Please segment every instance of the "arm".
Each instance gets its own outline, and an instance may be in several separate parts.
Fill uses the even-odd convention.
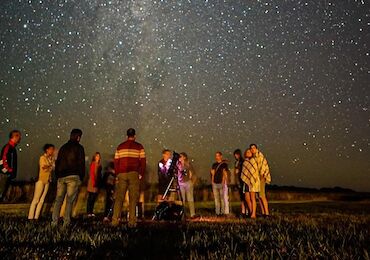
[[[9,146],[11,145],[7,144],[4,149],[2,159],[1,157],[3,167],[2,170],[2,172],[6,174],[7,172],[8,174],[13,172],[13,170],[9,165],[7,160],[9,151]]]
[[[189,173],[189,178],[193,184],[195,184],[197,179],[197,177],[194,170],[193,166],[190,164],[189,165],[189,171],[188,175]]]
[[[45,170],[47,170],[52,171],[53,167],[53,164],[50,164],[50,163],[46,157],[45,156],[41,156],[39,162],[40,169]]]
[[[214,181],[215,169],[211,168],[210,172],[211,178],[211,182],[214,183]]]
[[[144,176],[146,168],[146,157],[144,148],[142,147],[141,151],[140,149],[140,155],[139,153],[140,159],[140,166],[139,179],[142,179]]]
[[[114,175],[116,176],[119,172],[119,152],[118,147],[115,152],[114,163]]]
[[[229,176],[231,172],[230,171],[227,164],[225,164],[225,166],[223,170],[223,182],[224,184],[228,184],[229,180]]]
[[[222,183],[225,184],[227,183],[228,179],[227,172],[225,168],[223,171],[223,176]]]

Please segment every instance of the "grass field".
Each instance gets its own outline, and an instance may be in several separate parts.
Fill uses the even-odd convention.
[[[319,258],[342,259],[369,259],[370,249],[370,202],[306,202],[304,203],[274,203],[270,205],[274,216],[268,219],[242,220],[233,217],[221,219],[212,216],[212,204],[198,205],[198,211],[202,217],[197,220],[183,223],[171,223],[153,222],[148,219],[139,223],[137,228],[129,229],[124,225],[114,228],[101,222],[100,217],[93,220],[79,216],[68,229],[59,228],[53,229],[50,225],[49,216],[36,222],[28,222],[22,210],[17,211],[17,206],[11,205],[15,209],[8,214],[1,210],[5,205],[0,206],[0,216],[0,255],[2,259],[38,259],[42,258],[59,259],[201,259],[244,259]],[[233,211],[237,211],[235,203]]]

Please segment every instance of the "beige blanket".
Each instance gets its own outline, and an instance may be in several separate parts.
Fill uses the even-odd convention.
[[[258,152],[258,153],[255,158],[256,158],[258,167],[259,174],[261,179],[264,179],[267,184],[270,184],[271,182],[271,176],[269,166],[267,160],[264,155],[260,152]]]
[[[257,162],[254,157],[250,159],[247,159],[244,161],[242,171],[241,178],[243,182],[247,184],[250,192],[259,192],[260,190],[260,179]]]

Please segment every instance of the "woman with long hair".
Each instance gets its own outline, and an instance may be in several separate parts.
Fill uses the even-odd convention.
[[[88,217],[93,217],[96,215],[93,213],[94,207],[94,205],[98,195],[101,178],[101,173],[102,169],[101,162],[101,156],[99,152],[96,152],[93,157],[90,166],[89,174],[89,178],[87,188],[88,193],[87,206],[87,211]]]
[[[243,165],[241,177],[242,180],[245,184],[245,198],[248,206],[249,212],[251,218],[256,218],[256,195],[260,190],[260,176],[259,174],[257,162],[253,156],[252,151],[248,148],[245,152],[245,159]]]
[[[54,157],[55,147],[53,144],[45,144],[43,148],[44,154],[40,156],[39,163],[39,175],[38,180],[35,185],[34,195],[29,211],[28,219],[32,220],[33,219],[38,219],[46,196],[48,191],[49,185],[51,181],[52,177],[52,172],[55,167],[55,161]]]
[[[234,166],[234,176],[237,186],[239,193],[241,204],[241,211],[240,215],[241,217],[245,217],[248,213],[248,209],[246,200],[245,195],[245,185],[241,178],[243,163],[244,163],[244,159],[242,153],[240,149],[236,149],[233,154],[234,154],[235,161]]]
[[[185,199],[188,203],[188,204],[190,212],[190,216],[191,218],[195,218],[196,217],[195,213],[194,198],[193,192],[194,188],[194,184],[196,180],[194,169],[191,164],[186,153],[182,152],[179,159],[178,166],[178,181],[182,198],[182,199],[185,204]]]

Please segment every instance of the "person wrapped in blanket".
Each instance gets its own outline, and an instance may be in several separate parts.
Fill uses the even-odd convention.
[[[250,218],[256,218],[256,193],[260,192],[260,178],[256,159],[253,156],[251,149],[247,149],[245,152],[245,159],[243,163],[242,171],[241,175],[241,179],[243,183],[243,189],[245,193],[245,199],[247,203]]]
[[[260,178],[260,185],[259,198],[261,210],[264,217],[269,216],[269,211],[268,202],[266,196],[266,184],[270,184],[271,182],[271,175],[269,167],[267,160],[260,150],[258,148],[256,144],[251,144],[250,147],[252,153],[257,163],[258,170]]]

